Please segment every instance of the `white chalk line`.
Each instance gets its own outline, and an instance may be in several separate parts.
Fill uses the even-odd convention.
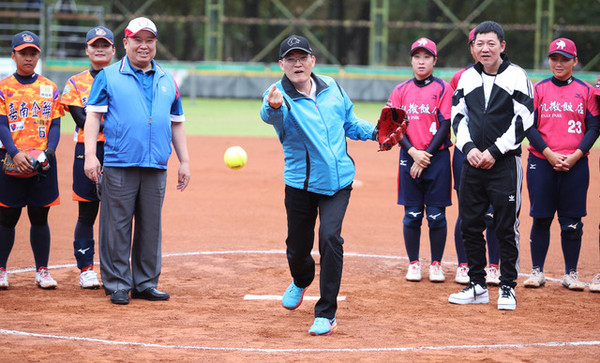
[[[0,334],[64,340],[100,343],[113,345],[136,346],[151,348],[215,351],[233,351],[267,353],[288,353],[309,352],[313,353],[324,352],[412,352],[429,351],[452,350],[493,349],[515,349],[535,347],[569,347],[592,346],[600,346],[600,341],[557,342],[517,344],[496,344],[433,346],[401,347],[377,348],[255,348],[233,347],[214,347],[171,345],[148,343],[118,341],[102,339],[71,336],[65,336],[46,334],[31,333],[13,330],[0,329]]]
[[[496,344],[462,345],[432,346],[374,348],[255,348],[233,347],[215,347],[168,345],[162,344],[118,341],[94,338],[33,333],[14,330],[0,329],[0,334],[73,341],[93,342],[113,345],[136,346],[152,348],[192,350],[217,351],[232,351],[266,353],[331,352],[408,352],[454,350],[491,349],[518,349],[532,347],[559,347],[600,346],[600,341],[555,342],[516,344]],[[285,254],[284,250],[234,250],[230,251],[213,251],[191,252],[166,254],[162,257],[194,256],[199,255],[238,254]],[[396,256],[354,253],[345,253],[346,256],[387,259],[408,260],[405,256]],[[76,264],[50,265],[49,269],[69,268],[76,267]],[[35,271],[35,267],[7,271],[7,273],[17,273]],[[455,263],[443,262],[448,265],[456,265]],[[528,274],[519,274],[526,276]]]
[[[175,257],[186,256],[232,254],[286,254],[285,250],[231,250],[227,251],[210,251],[188,252],[164,254],[162,257]],[[400,260],[408,261],[408,257],[404,256],[394,256],[386,255],[368,254],[345,252],[344,255],[345,256],[385,259]],[[28,268],[7,270],[7,273],[19,273],[35,271],[35,267],[30,267]],[[63,264],[61,265],[57,265],[49,266],[48,269],[72,268],[78,266],[75,264]],[[562,282],[562,279],[549,277],[545,276],[547,281]],[[447,262],[443,261],[442,265],[455,266],[458,264],[454,262]],[[519,273],[519,276],[530,277],[532,274]],[[314,251],[311,253],[318,256],[318,252]],[[100,264],[100,261],[95,261],[96,266]]]

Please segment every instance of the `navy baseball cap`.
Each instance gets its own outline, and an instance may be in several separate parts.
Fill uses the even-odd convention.
[[[312,49],[310,45],[308,40],[304,37],[296,35],[292,35],[282,41],[280,45],[280,51],[279,58],[281,59],[291,51],[294,50],[301,50],[306,52],[312,55]]]
[[[30,47],[34,48],[41,52],[41,47],[39,37],[34,33],[29,31],[25,31],[15,35],[12,40],[12,45],[13,51],[19,51],[26,48]]]
[[[104,39],[110,43],[112,46],[114,43],[114,36],[112,32],[112,31],[107,28],[102,26],[98,26],[88,31],[86,38],[86,44],[91,44],[95,42],[96,40],[100,39]]]

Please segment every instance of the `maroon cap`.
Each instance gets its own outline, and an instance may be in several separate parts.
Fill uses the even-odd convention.
[[[577,50],[574,42],[569,39],[565,38],[558,38],[551,43],[549,49],[548,56],[557,53],[562,55],[568,58],[573,58],[577,57]]]
[[[435,42],[427,38],[423,37],[414,42],[411,47],[410,55],[413,56],[416,51],[420,48],[424,49],[428,51],[437,58],[437,48]]]
[[[475,28],[474,28],[470,31],[468,39],[468,44],[471,44],[475,39]]]

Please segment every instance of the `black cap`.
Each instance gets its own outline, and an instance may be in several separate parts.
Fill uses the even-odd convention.
[[[293,50],[301,50],[306,52],[312,55],[312,49],[310,45],[308,40],[304,37],[296,35],[292,35],[282,41],[280,45],[280,52],[279,57],[280,59]]]

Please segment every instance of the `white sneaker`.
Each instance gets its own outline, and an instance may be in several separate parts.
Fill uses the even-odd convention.
[[[411,281],[417,281],[415,282],[421,281],[422,277],[421,270],[421,266],[420,262],[416,261],[409,264],[408,271],[406,275],[406,280]]]
[[[524,281],[524,286],[530,288],[538,288],[544,285],[545,285],[546,281],[545,277],[544,272],[541,271],[540,268],[534,268],[532,271],[531,275],[528,279]]]
[[[100,283],[97,277],[97,275],[95,271],[91,270],[88,270],[81,272],[79,282],[80,286],[85,289],[96,289],[100,287]]]
[[[489,303],[489,296],[487,286],[484,287],[478,284],[470,282],[467,286],[458,293],[451,294],[448,300],[450,303],[457,304],[480,304]]]
[[[4,267],[0,268],[0,290],[4,290],[8,288],[9,286],[7,277],[7,273],[5,269]]]
[[[468,272],[469,270],[468,265],[464,264],[458,267],[456,272],[455,281],[456,283],[466,285],[470,282],[470,277],[469,279]]]
[[[488,285],[492,285],[496,286],[499,285],[500,281],[500,272],[497,265],[490,265],[485,269],[486,271],[486,282]]]
[[[595,274],[589,286],[589,290],[592,292],[600,292],[600,273],[596,273],[598,274]]]
[[[499,289],[499,293],[497,305],[499,310],[516,310],[516,300],[515,293],[513,288],[507,285],[502,285]]]
[[[577,271],[570,271],[569,273],[564,275],[562,283],[562,285],[571,290],[580,291],[584,290],[586,285],[582,282],[579,280]]]
[[[40,267],[38,271],[39,272],[36,272],[35,282],[38,287],[45,289],[53,289],[57,287],[57,282],[51,277],[49,272],[47,268],[45,267]]]
[[[444,272],[442,267],[439,261],[435,261],[430,265],[429,270],[429,280],[432,282],[444,282],[445,280]]]

